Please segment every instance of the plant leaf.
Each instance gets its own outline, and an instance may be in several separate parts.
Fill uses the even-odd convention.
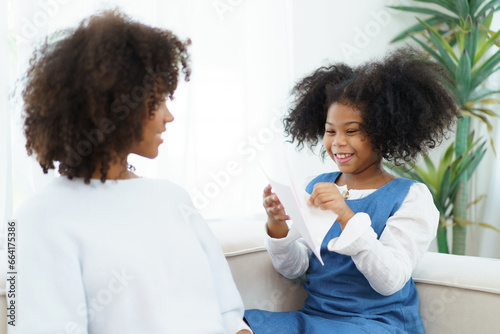
[[[470,110],[477,111],[481,112],[489,116],[494,117],[500,117],[500,116],[496,114],[493,110],[485,108],[473,108]]]
[[[482,4],[485,1],[483,0],[470,0],[469,2],[470,12],[473,17],[474,15],[479,8]]]
[[[445,54],[451,56],[454,60],[458,62],[458,60],[453,50],[449,44],[435,29],[430,26],[425,22],[417,18],[428,30],[430,33],[430,37],[432,38],[435,45],[438,49],[443,57],[445,57]],[[447,50],[445,51],[447,52],[442,52],[441,49]],[[434,42],[435,39],[438,42]]]
[[[493,230],[500,233],[500,229],[497,228],[490,224],[482,222],[478,222],[480,223],[476,223],[480,226],[484,228],[492,229]]]
[[[469,111],[462,110],[462,114],[464,114],[468,116],[473,117],[479,120],[486,125],[488,131],[491,132],[493,129],[492,125],[486,116],[476,112],[475,112],[473,108],[472,110],[467,110]]]
[[[451,175],[452,175],[450,166],[448,166],[445,171],[442,178],[441,177],[441,181],[438,192],[439,196],[439,201],[444,203],[446,200],[446,198],[449,198],[449,192],[451,185]]]
[[[487,197],[485,196],[487,195],[481,195],[472,202],[467,205],[467,208],[469,208],[477,204],[482,200]]]
[[[496,6],[500,4],[500,0],[492,0],[487,3],[476,15],[477,18],[481,17],[484,13],[486,13],[490,8],[497,7],[491,10],[493,11],[498,11],[500,8],[500,6]]]
[[[438,174],[434,165],[432,161],[428,155],[424,156],[424,161],[426,165],[428,174],[427,172],[429,183],[430,183],[437,189],[439,185],[438,183],[439,181]]]
[[[450,55],[436,37],[431,34],[428,38],[432,41],[431,42],[436,48],[439,52],[440,56],[438,59],[438,61],[440,57],[443,61],[446,67],[451,70],[452,68],[456,69],[452,72],[451,72],[453,80],[455,80],[455,77],[457,66]]]
[[[488,50],[494,45],[496,40],[500,35],[500,30],[499,30],[496,32],[488,39],[486,41],[479,49],[476,54],[475,59],[476,64],[479,60],[480,60],[487,50]]]
[[[496,99],[485,99],[478,101],[479,103],[484,104],[495,104],[500,103],[500,99],[498,98]]]
[[[458,50],[462,50],[464,49],[465,39],[466,33],[460,28],[459,27],[455,33],[455,36],[458,43]]]
[[[450,192],[454,195],[449,197],[454,201],[457,189],[461,181],[461,178],[464,174],[466,177],[467,182],[472,175],[467,172],[471,170],[473,171],[477,165],[480,161],[480,160],[474,165],[473,163],[473,167],[469,168],[474,160],[478,160],[478,152],[480,155],[484,145],[484,141],[483,144],[471,154],[469,149],[462,155],[458,156],[451,164],[452,174],[452,181],[450,187]],[[481,160],[484,153],[479,158]]]
[[[494,94],[500,93],[500,90],[479,89],[477,89],[472,92],[470,97],[469,100],[470,101],[474,102],[484,98],[487,96]]]
[[[488,60],[479,67],[472,71],[471,76],[471,84],[469,88],[474,89],[483,82],[490,76],[500,68],[497,66],[500,62],[500,49],[495,54],[491,56]]]
[[[475,56],[477,48],[477,44],[479,28],[477,21],[476,21],[472,27],[470,32],[467,35],[465,42],[465,47],[470,58],[471,65],[471,69],[474,66],[475,62]]]
[[[418,22],[395,37],[389,42],[392,43],[396,42],[413,35],[416,34],[426,31],[426,27],[422,24]],[[440,17],[432,17],[423,21],[427,23],[432,26],[436,26],[446,22],[446,20]]]
[[[499,233],[500,233],[500,229],[497,228],[490,224],[482,222],[479,222],[477,223],[467,219],[457,217],[453,217],[454,222],[461,226],[478,225],[484,228],[492,229],[493,230]]]
[[[417,165],[416,164],[413,168],[418,175],[426,182],[423,182],[427,185],[431,185],[432,187],[432,183],[429,177],[429,175],[424,169]]]
[[[448,1],[444,0],[414,0],[417,2],[429,3],[433,4],[438,5],[458,15],[458,12],[456,6],[455,6]],[[482,1],[484,0],[480,0],[478,1]]]
[[[494,138],[490,137],[490,145],[493,151],[494,156],[496,157],[496,151],[493,139]]]
[[[437,234],[438,249],[440,253],[449,253],[446,224],[446,218],[441,216],[440,219],[440,224],[438,225]]]
[[[447,223],[448,217],[440,217],[440,222],[444,228],[453,227],[453,224],[451,224]]]
[[[440,158],[440,163],[438,169],[438,177],[441,179],[446,169],[450,164],[453,156],[454,150],[454,143],[452,142],[449,146],[445,152],[445,153],[441,159]]]
[[[453,22],[458,25],[460,23],[459,22],[458,18],[454,17],[451,16],[437,10],[435,10],[428,8],[421,7],[405,6],[389,6],[389,8],[404,11],[415,13],[420,13],[425,14],[432,15],[436,17],[440,17],[444,19],[448,22]]]
[[[455,5],[458,11],[460,17],[464,19],[469,15],[469,5],[468,0],[455,0]]]
[[[466,178],[470,179],[470,176],[468,175],[472,175],[482,160],[486,151],[487,150],[483,150],[481,153],[480,157],[478,157],[472,160],[468,167],[466,171],[468,177]]]
[[[449,71],[449,72],[453,77],[456,70],[456,66],[452,59],[450,57],[446,57],[446,59],[444,59],[430,47],[423,42],[419,40],[413,36],[409,36],[424,48],[425,52],[426,51],[436,60]]]
[[[476,16],[476,21],[477,19],[479,23],[478,42],[477,49],[481,49],[488,39],[489,35],[489,30],[493,16],[494,11],[491,11],[487,16],[477,17]]]
[[[435,187],[429,183],[425,176],[418,172],[416,166],[412,163],[410,163],[410,166],[396,166],[390,163],[384,162],[384,165],[388,168],[393,172],[400,176],[415,180],[426,185],[434,196],[436,192]]]
[[[457,164],[455,169],[456,173],[455,173],[453,182],[457,181],[458,185],[458,180],[464,173],[467,177],[468,181],[484,156],[486,151],[484,147],[486,143],[484,140],[477,148],[470,147],[465,153],[466,154],[463,159],[461,163]],[[452,185],[454,188],[455,184]]]
[[[457,87],[457,89],[460,94],[459,98],[460,100],[461,106],[463,106],[467,103],[470,92],[471,74],[471,63],[466,49],[465,48],[460,57],[455,74],[455,80]]]

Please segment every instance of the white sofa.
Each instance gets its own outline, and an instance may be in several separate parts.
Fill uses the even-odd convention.
[[[420,313],[422,317],[426,334],[489,334],[500,333],[500,260],[465,256],[459,256],[427,252],[413,272],[420,299]],[[300,308],[306,297],[306,293],[298,281],[290,281],[276,272],[264,247],[264,229],[262,223],[225,223],[210,223],[212,228],[221,243],[235,280],[244,302],[246,309],[256,308],[274,311],[286,311]]]

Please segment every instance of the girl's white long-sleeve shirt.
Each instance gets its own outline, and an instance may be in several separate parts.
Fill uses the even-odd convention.
[[[371,226],[371,219],[367,213],[357,213],[349,221],[339,237],[329,241],[328,249],[337,253],[350,256],[358,269],[367,279],[373,289],[383,295],[390,295],[400,290],[410,278],[414,268],[429,247],[436,234],[439,217],[439,213],[434,204],[431,193],[423,183],[414,183],[410,188],[406,197],[399,210],[387,220],[386,226],[379,239]],[[309,267],[309,259],[311,252],[293,226],[286,237],[278,239],[266,237],[266,245],[274,266],[278,272],[288,278],[296,278],[303,275]],[[351,189],[349,193],[349,199],[363,198],[376,190],[359,190]]]
[[[60,176],[17,209],[14,219],[17,224],[17,263],[18,273],[16,291],[16,327],[9,326],[9,333],[35,334],[40,333],[118,333],[122,334],[193,333],[234,333],[247,327],[242,320],[244,307],[219,244],[205,222],[194,207],[186,191],[168,181],[139,178],[102,183],[95,179],[88,185],[79,179],[71,180]]]

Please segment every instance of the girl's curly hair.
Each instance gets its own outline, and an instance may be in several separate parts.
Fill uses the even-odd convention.
[[[29,155],[36,153],[36,158],[45,173],[54,168],[54,162],[59,161],[59,172],[71,178],[80,176],[87,183],[100,165],[101,181],[105,182],[111,162],[126,158],[133,142],[142,140],[142,126],[147,117],[151,117],[161,101],[166,96],[172,99],[177,86],[179,71],[183,72],[185,80],[189,81],[190,71],[187,48],[191,41],[181,41],[170,31],[150,27],[132,20],[116,10],[102,12],[82,21],[76,29],[61,31],[52,36],[55,42],[46,41],[33,55],[25,79],[25,85],[22,95],[24,102],[24,132],[27,139],[26,148]]]
[[[362,130],[370,137],[374,150],[387,160],[399,164],[413,160],[421,153],[425,153],[442,140],[455,121],[458,115],[458,109],[448,87],[452,83],[441,66],[424,58],[421,54],[409,48],[404,48],[395,51],[382,61],[370,63],[354,68],[341,64],[320,68],[297,83],[292,92],[295,97],[295,102],[288,115],[284,118],[285,134],[297,142],[297,147],[302,148],[306,143],[312,150],[323,137],[328,108],[334,103],[349,105],[361,111],[363,119]],[[326,155],[323,147],[322,156]]]

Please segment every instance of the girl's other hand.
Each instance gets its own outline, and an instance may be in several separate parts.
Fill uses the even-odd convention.
[[[268,218],[267,223],[267,227],[269,236],[276,238],[281,238],[285,237],[288,233],[288,226],[285,221],[291,219],[286,213],[283,206],[279,200],[276,194],[272,192],[272,189],[270,185],[268,185],[264,188],[263,197],[263,205],[266,211]]]
[[[312,206],[319,207],[323,210],[330,210],[338,215],[337,220],[339,222],[342,229],[343,230],[347,223],[354,215],[354,213],[349,207],[346,203],[340,192],[335,184],[328,182],[323,182],[315,184],[314,189],[310,197],[308,204]]]
[[[275,221],[285,221],[290,219],[286,213],[283,206],[279,200],[276,194],[272,192],[272,189],[270,185],[268,185],[264,188],[263,199],[263,205],[266,210],[268,216],[268,220]]]

